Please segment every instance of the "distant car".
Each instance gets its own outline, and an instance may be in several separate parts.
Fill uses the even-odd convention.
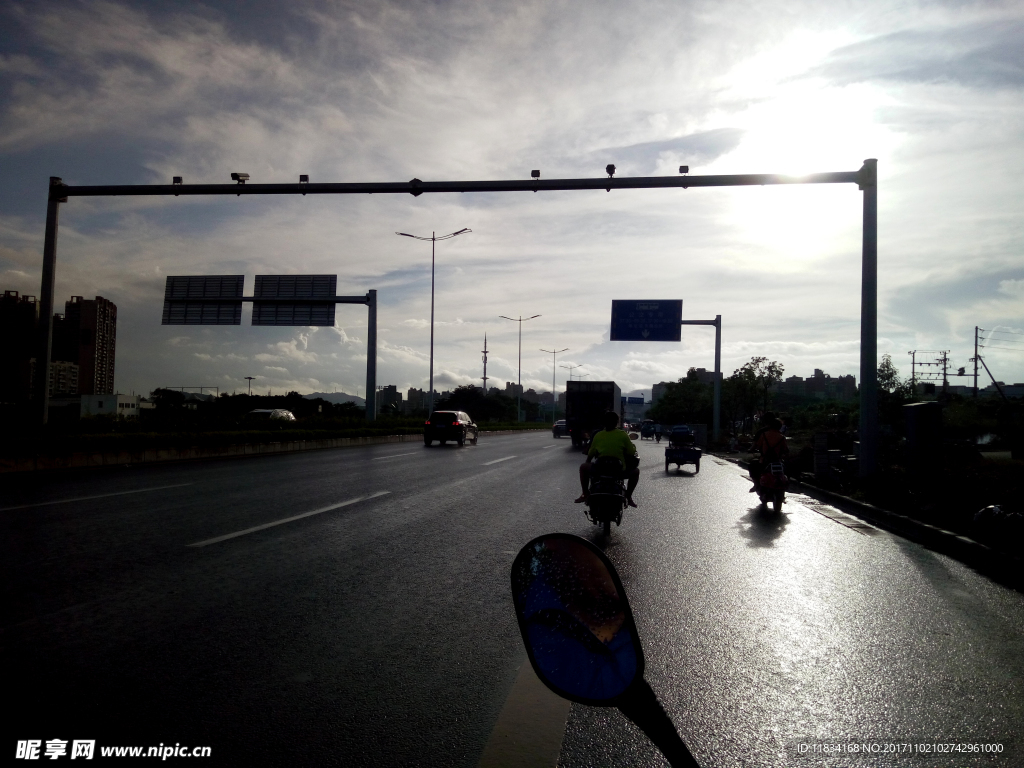
[[[553,425],[552,430],[553,438],[559,438],[569,436],[568,428],[565,420],[558,420]]]
[[[473,445],[477,444],[479,429],[467,413],[459,411],[434,411],[424,425],[424,446],[430,446],[435,439],[442,445],[450,439],[462,447],[468,439]]]
[[[246,418],[256,420],[273,420],[296,421],[296,418],[291,411],[283,409],[256,409],[251,411],[247,414]]]

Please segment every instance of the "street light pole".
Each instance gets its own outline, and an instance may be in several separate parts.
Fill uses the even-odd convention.
[[[527,318],[519,317],[518,319],[505,316],[498,317],[519,323],[519,345],[518,368],[517,412],[517,422],[521,422],[521,338],[522,322],[542,316],[538,314]]]
[[[556,380],[556,355],[559,353],[570,350],[567,348],[558,351],[542,349],[540,351],[553,354],[552,398],[553,404],[552,415],[552,425],[555,421],[555,414],[557,407]]]
[[[435,293],[435,242],[451,239],[459,235],[473,232],[468,227],[463,229],[440,237],[436,236],[436,232],[432,232],[431,238],[396,232],[397,235],[404,236],[425,241],[429,240],[432,244],[431,261],[431,302],[429,372],[429,398],[428,413],[432,413],[434,404],[433,364]]]

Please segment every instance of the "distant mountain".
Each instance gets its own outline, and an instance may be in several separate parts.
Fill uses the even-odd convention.
[[[339,404],[351,402],[360,407],[365,407],[365,399],[341,392],[329,393],[315,392],[302,396],[308,399],[315,399],[320,398],[328,402],[335,404]]]

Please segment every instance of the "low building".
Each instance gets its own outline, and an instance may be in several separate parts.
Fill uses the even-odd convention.
[[[798,376],[792,376],[773,385],[771,392],[775,394],[799,397],[808,397],[823,400],[852,401],[857,398],[858,392],[855,376],[849,375],[834,377],[825,373],[820,369],[814,369],[814,375],[805,379]]]
[[[990,384],[984,388],[979,388],[979,396],[994,397],[1000,397],[999,390],[1000,388],[1004,396],[1008,398],[1017,398],[1024,397],[1024,383],[1016,383],[1009,385],[998,381],[999,389],[994,384]]]
[[[140,395],[110,394],[103,395],[91,394],[82,394],[81,399],[80,414],[82,418],[98,416],[107,416],[121,418],[134,418],[138,416],[142,399]]]

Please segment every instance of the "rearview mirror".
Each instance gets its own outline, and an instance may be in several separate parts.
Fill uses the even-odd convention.
[[[629,432],[628,436],[631,441],[635,441],[639,438],[638,434],[634,432]]]
[[[642,729],[674,768],[699,768],[652,689],[643,678],[644,658],[632,612],[617,572],[604,553],[588,541],[570,534],[554,533],[535,538],[522,549],[513,562],[511,577],[514,607],[528,657],[537,676],[548,688],[569,701],[595,706],[614,706]]]
[[[608,705],[623,694],[636,679],[642,678],[644,661],[632,614],[618,575],[603,553],[584,539],[567,534],[555,533],[536,538],[521,549],[512,566],[512,593],[520,629],[532,664],[540,679],[556,693],[575,702],[594,705]]]

